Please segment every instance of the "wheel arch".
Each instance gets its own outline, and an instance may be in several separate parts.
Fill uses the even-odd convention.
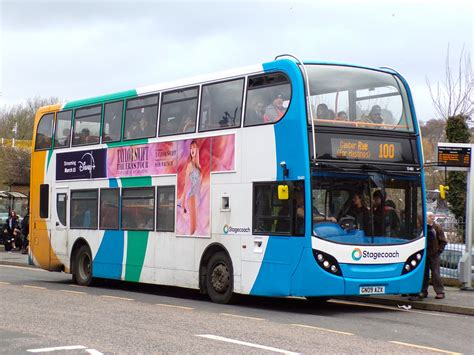
[[[83,238],[81,238],[83,237],[79,238],[75,241],[71,250],[70,259],[70,273],[73,274],[74,274],[75,258],[76,254],[80,247],[81,247],[84,245],[85,245],[91,250],[89,243]]]
[[[234,270],[231,256],[227,249],[221,244],[215,242],[206,247],[201,257],[199,268],[199,289],[201,294],[207,294],[206,283],[207,264],[212,256],[216,253],[221,251],[225,253],[229,259],[231,264],[232,274]]]

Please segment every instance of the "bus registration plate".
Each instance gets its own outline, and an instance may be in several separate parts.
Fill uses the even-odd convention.
[[[371,294],[385,294],[385,286],[362,286],[364,287],[360,287],[360,294],[368,295]]]

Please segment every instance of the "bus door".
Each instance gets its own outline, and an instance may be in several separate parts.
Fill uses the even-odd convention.
[[[51,236],[51,247],[52,245],[51,257],[54,257],[53,253],[56,255],[66,255],[67,253],[68,229],[67,225],[68,195],[68,187],[56,187],[54,190],[53,201],[55,201],[52,215],[53,219],[53,224]]]

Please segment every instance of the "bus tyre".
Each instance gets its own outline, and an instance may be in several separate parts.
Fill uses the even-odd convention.
[[[210,259],[207,265],[206,280],[206,285],[207,291],[211,300],[216,303],[225,304],[230,303],[233,298],[233,270],[231,262],[225,252],[220,251],[214,254]]]
[[[87,245],[82,245],[77,251],[75,255],[73,275],[73,282],[79,285],[83,286],[87,286],[91,285],[92,281],[92,257],[90,249]]]

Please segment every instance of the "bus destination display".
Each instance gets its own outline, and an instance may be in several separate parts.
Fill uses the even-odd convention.
[[[400,142],[391,142],[365,139],[331,138],[332,157],[338,159],[357,160],[378,161],[397,162],[402,160],[402,148]]]
[[[441,165],[445,165],[449,167],[459,167],[468,168],[470,167],[471,151],[471,147],[465,147],[443,146],[438,146],[438,161]]]

